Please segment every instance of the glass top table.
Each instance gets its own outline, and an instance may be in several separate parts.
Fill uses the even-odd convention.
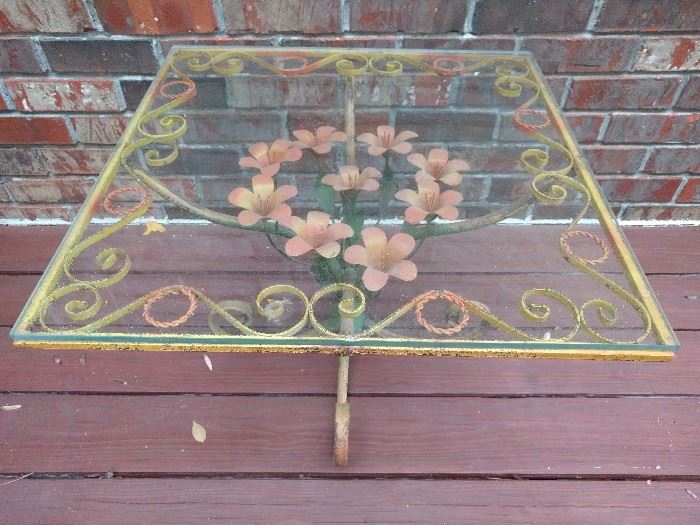
[[[433,51],[176,47],[172,49],[11,332],[15,345],[33,347],[228,352],[319,352],[339,355],[334,451],[335,464],[347,464],[349,436],[348,372],[350,354],[429,355],[667,360],[678,347],[677,340],[535,62],[529,54]]]
[[[670,358],[678,342],[531,55],[524,53],[284,48],[173,47],[12,331],[14,344],[38,347],[163,350],[252,351],[506,356],[662,360]]]

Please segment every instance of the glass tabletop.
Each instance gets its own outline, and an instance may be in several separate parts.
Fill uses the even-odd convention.
[[[669,359],[678,342],[531,55],[524,53],[437,51],[204,47],[173,47],[11,333],[16,345],[116,349],[475,355],[658,360]]]

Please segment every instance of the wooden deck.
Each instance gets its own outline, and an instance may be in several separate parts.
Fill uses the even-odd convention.
[[[651,363],[359,356],[351,358],[350,387],[352,414],[350,464],[344,469],[334,467],[331,459],[336,358],[317,355],[212,355],[213,371],[207,370],[200,353],[79,352],[13,349],[7,333],[65,231],[62,227],[24,228],[0,227],[0,405],[22,405],[21,409],[0,412],[0,523],[194,523],[218,519],[251,523],[377,523],[614,524],[700,524],[700,260],[700,228],[630,228],[625,231],[681,340],[681,351],[671,363]],[[205,444],[195,443],[190,432],[193,418],[208,428]]]

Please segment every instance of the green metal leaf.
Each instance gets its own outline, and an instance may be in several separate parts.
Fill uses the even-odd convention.
[[[319,173],[315,181],[315,197],[321,210],[332,216],[334,215],[335,209],[336,192],[332,187],[326,184],[321,181],[323,174]]]

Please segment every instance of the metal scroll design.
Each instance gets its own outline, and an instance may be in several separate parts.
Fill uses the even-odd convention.
[[[257,67],[264,71],[285,76],[297,76],[309,74],[332,65],[338,74],[344,76],[355,76],[363,74],[371,74],[383,76],[394,76],[402,74],[408,65],[418,70],[443,76],[454,76],[481,69],[490,64],[502,63],[505,59],[483,56],[461,57],[427,53],[417,55],[413,53],[389,52],[370,53],[341,51],[335,53],[291,52],[281,56],[275,53],[272,61],[266,60],[262,54],[238,50],[182,50],[177,53],[171,67],[172,72],[182,77],[186,76],[183,69],[198,73],[213,72],[222,75],[232,75],[241,73],[248,67]],[[513,58],[512,63],[521,63]]]
[[[589,312],[593,311],[601,324],[608,328],[613,327],[619,318],[618,308],[612,302],[601,299],[588,299],[579,308],[562,293],[551,289],[535,289],[526,291],[521,298],[521,310],[538,317],[532,320],[545,321],[551,313],[547,306],[527,302],[531,296],[544,293],[563,304],[572,314],[574,325],[582,328],[593,341],[606,343],[633,344],[642,342],[651,332],[651,319],[648,311],[640,300],[616,282],[595,269],[596,265],[606,260],[609,255],[609,249],[605,241],[593,233],[577,228],[578,223],[584,218],[591,204],[591,194],[587,187],[570,174],[573,168],[573,156],[565,146],[540,132],[551,124],[547,112],[533,108],[540,98],[541,89],[538,83],[528,77],[528,72],[515,71],[506,66],[496,67],[498,76],[495,81],[495,90],[504,97],[520,97],[525,87],[530,88],[534,94],[516,109],[513,119],[516,127],[564,158],[564,166],[556,169],[547,169],[550,162],[550,153],[543,149],[531,148],[522,152],[520,161],[524,169],[533,176],[530,193],[537,201],[552,205],[561,205],[572,190],[581,194],[584,200],[583,206],[562,233],[559,240],[559,250],[562,257],[572,266],[581,271],[628,303],[639,315],[643,327],[636,338],[626,341],[612,339],[603,335],[591,324]],[[575,236],[586,238],[594,242],[601,253],[599,257],[592,259],[577,255],[570,246],[569,239]],[[574,334],[570,334],[561,340],[569,340]],[[534,123],[527,120],[533,118],[537,119]]]
[[[67,298],[75,294],[85,293],[91,296],[91,300],[77,299],[68,300],[63,309],[70,320],[76,322],[89,321],[99,313],[104,303],[100,290],[117,284],[127,276],[131,267],[131,258],[124,248],[110,247],[101,249],[94,258],[101,271],[106,272],[107,276],[95,279],[82,279],[74,275],[73,264],[82,253],[109,237],[146,213],[151,203],[150,197],[141,187],[134,187],[133,191],[142,194],[142,199],[136,206],[124,211],[115,210],[115,214],[122,216],[118,221],[87,237],[70,248],[62,262],[62,270],[69,283],[50,291],[40,302],[37,321],[45,331],[56,331],[45,322],[49,306],[63,298]],[[102,318],[103,327],[112,322],[111,315]],[[109,196],[105,200],[106,207],[111,208]]]

